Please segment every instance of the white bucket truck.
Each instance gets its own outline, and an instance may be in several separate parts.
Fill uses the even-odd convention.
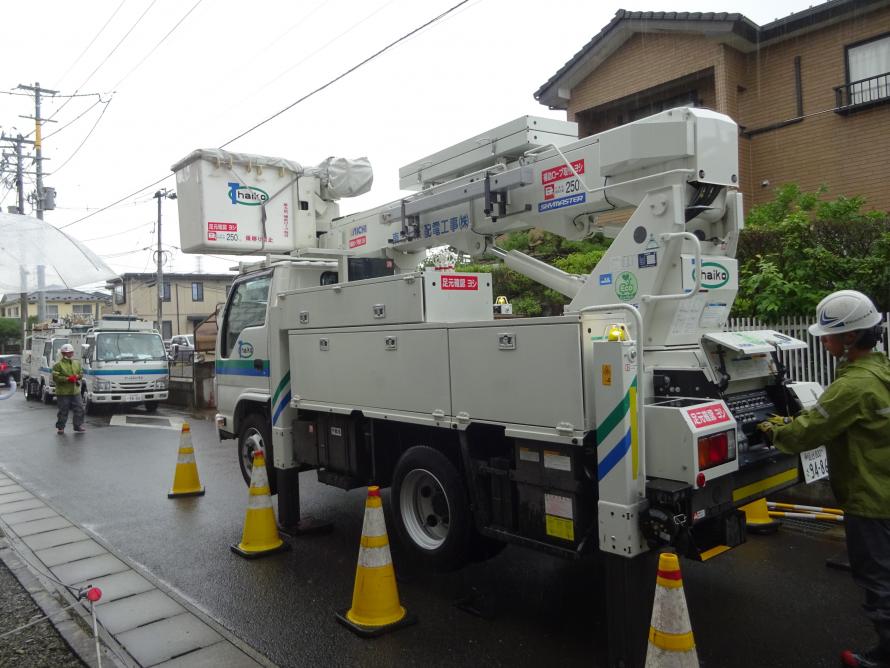
[[[152,412],[156,410],[159,402],[168,399],[169,363],[161,336],[151,323],[132,316],[104,316],[91,328],[77,337],[79,344],[74,349],[81,352],[81,361],[84,371],[84,381],[81,385],[85,410],[92,414],[98,406],[131,405],[144,403],[146,410]]]
[[[215,150],[194,152],[175,165],[182,245],[189,252],[265,254],[267,260],[241,267],[222,314],[216,353],[217,423],[221,438],[237,438],[238,460],[246,480],[254,448],[265,447],[282,528],[295,534],[313,527],[300,518],[299,471],[315,469],[321,482],[346,489],[372,484],[391,487],[395,536],[409,553],[437,568],[453,568],[512,543],[570,558],[596,553],[605,569],[610,664],[640,665],[651,602],[654,548],[670,544],[687,557],[704,561],[745,541],[745,520],[738,506],[798,482],[798,461],[769,448],[754,427],[771,413],[791,414],[816,396],[813,386],[787,382],[780,355],[804,343],[770,332],[724,332],[739,280],[735,251],[743,221],[738,168],[738,126],[724,114],[680,107],[579,141],[576,124],[526,116],[408,165],[400,173],[402,186],[418,193],[368,211],[340,218],[336,198],[360,193],[371,178],[366,164],[334,160],[309,170],[292,161]],[[417,271],[426,249],[446,244],[474,256],[489,254],[570,299],[562,317],[493,320],[491,275]],[[622,207],[636,208],[590,276],[571,275],[521,253],[497,248],[497,235],[534,226],[574,240],[603,231],[598,214]]]

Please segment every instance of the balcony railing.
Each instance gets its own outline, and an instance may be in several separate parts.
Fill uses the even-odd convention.
[[[835,87],[836,105],[835,111],[840,114],[846,114],[876,105],[890,101],[890,72],[888,72]]]

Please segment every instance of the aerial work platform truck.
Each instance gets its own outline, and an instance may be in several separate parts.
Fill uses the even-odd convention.
[[[399,170],[401,186],[415,193],[367,211],[340,216],[337,200],[366,192],[373,178],[367,160],[330,159],[316,168],[279,158],[212,150],[195,151],[175,165],[183,249],[200,253],[262,255],[264,259],[241,267],[222,314],[216,353],[217,427],[222,438],[236,438],[241,471],[248,480],[253,449],[265,448],[283,529],[296,533],[313,528],[300,516],[299,471],[315,470],[320,481],[346,490],[370,484],[390,487],[395,535],[407,551],[433,568],[449,569],[492,556],[510,542],[570,559],[593,555],[605,573],[610,662],[636,666],[642,660],[654,575],[648,555],[667,545],[691,559],[708,560],[746,540],[741,505],[798,482],[798,460],[771,449],[754,427],[771,414],[790,415],[816,400],[818,386],[788,381],[780,353],[806,344],[771,331],[725,332],[739,280],[735,253],[743,220],[738,168],[737,124],[724,115],[702,109],[677,108],[580,140],[574,123],[525,116],[419,160]],[[494,319],[491,274],[419,270],[428,249],[445,245],[475,257],[491,256],[570,299],[561,317]],[[517,251],[503,251],[495,242],[500,234],[534,227],[575,240],[602,233],[614,241],[589,276],[569,274]],[[632,206],[634,212],[622,226],[605,225],[603,213]]]

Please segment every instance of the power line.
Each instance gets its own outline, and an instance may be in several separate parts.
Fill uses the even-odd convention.
[[[124,5],[127,0],[122,0],[116,9],[112,13],[103,25],[92,39],[68,68],[59,79],[58,83],[60,83],[76,65],[98,38]]]
[[[169,174],[143,187],[136,190],[113,202],[105,206],[100,208],[89,214],[67,224],[59,226],[58,229],[64,229],[87,219],[119,204],[132,197],[134,197],[142,192],[151,188],[174,176],[173,174]]]
[[[135,22],[118,42],[105,57],[77,88],[74,93],[78,93],[83,86],[93,77],[100,68],[108,62],[111,57],[140,23],[144,17],[151,9],[158,0],[153,0],[142,14],[137,19]],[[67,105],[71,98],[68,98],[47,120],[53,119]]]
[[[64,125],[61,126],[54,131],[43,137],[44,142],[47,138],[48,139],[74,123],[99,104],[103,102],[100,95],[96,101],[89,107],[76,117]]]
[[[179,20],[155,45],[152,49],[111,88],[115,91],[125,79],[126,79],[148,59],[163,43],[185,20],[201,3],[204,0],[198,0]]]
[[[440,20],[471,0],[462,0],[460,2],[418,27],[403,35],[326,83],[288,105],[259,123],[221,145],[219,148],[224,148],[228,145],[240,139],[294,107],[337,82],[389,50],[393,47],[427,27]]]
[[[90,137],[104,116],[110,105],[111,99],[109,99],[106,103],[101,113],[87,135],[86,136],[74,151],[60,166],[53,170],[52,174],[55,175],[71,161]]]
[[[155,225],[154,221],[147,221],[149,222],[144,222],[138,225],[113,234],[107,234],[100,237],[96,237],[88,239],[81,239],[80,241],[84,242],[88,242],[93,241],[119,236],[136,230],[144,228],[148,225]]]
[[[84,97],[101,96],[103,93],[93,93],[71,94],[63,94],[57,93],[53,95],[53,98],[71,98]],[[28,93],[20,93],[12,91],[0,91],[0,94],[16,96],[22,96],[33,97],[33,95]]]
[[[387,51],[429,26],[435,23],[470,1],[471,0],[463,0],[435,17],[400,37],[321,86],[290,104],[264,120],[219,146],[223,149],[228,145],[240,139],[294,107],[337,82]],[[59,227],[58,229],[64,229],[79,223],[145,191],[171,178],[174,174],[168,174],[142,187],[87,215]]]

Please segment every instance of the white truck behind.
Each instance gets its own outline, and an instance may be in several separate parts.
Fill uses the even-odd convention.
[[[133,316],[104,316],[85,332],[76,335],[75,350],[81,353],[81,360],[84,370],[84,381],[82,385],[82,397],[86,413],[94,413],[100,406],[129,406],[143,404],[148,412],[155,412],[159,402],[167,399],[169,384],[169,362],[162,338],[152,324]]]

